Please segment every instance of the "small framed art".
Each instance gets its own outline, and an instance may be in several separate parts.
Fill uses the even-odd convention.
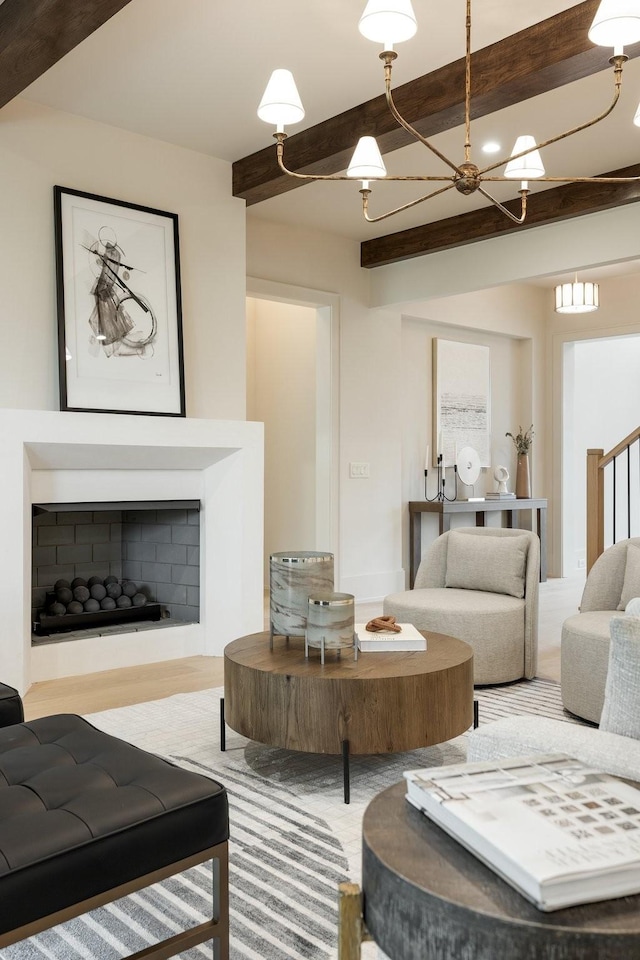
[[[58,317],[60,410],[178,416],[185,416],[185,402],[178,231],[178,215],[58,186],[54,188]]]

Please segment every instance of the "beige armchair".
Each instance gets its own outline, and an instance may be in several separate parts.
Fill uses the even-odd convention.
[[[393,615],[400,622],[411,622],[419,629],[455,636],[469,643],[474,650],[474,681],[476,685],[501,683],[535,676],[537,667],[538,605],[540,550],[538,537],[528,530],[472,527],[456,529],[442,535],[429,546],[417,572],[414,589],[387,596],[384,601],[384,614]]]
[[[563,704],[568,711],[598,724],[602,712],[609,657],[611,619],[615,614],[623,611],[632,597],[640,596],[640,538],[631,538],[620,542],[608,548],[598,559],[588,574],[578,613],[568,618],[563,624],[561,642],[561,687]]]

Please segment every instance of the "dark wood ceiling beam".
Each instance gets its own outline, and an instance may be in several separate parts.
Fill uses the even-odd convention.
[[[361,265],[369,269],[472,243],[483,240],[608,209],[640,200],[640,181],[629,183],[580,183],[564,185],[529,195],[527,217],[523,225],[516,225],[494,206],[488,206],[457,216],[444,219],[366,241],[361,244]],[[606,177],[640,177],[640,164],[601,174]],[[520,198],[503,204],[517,216],[520,212]]]
[[[483,116],[606,69],[611,50],[593,45],[588,39],[587,31],[598,5],[598,0],[586,1],[472,54],[472,118]],[[285,152],[287,165],[298,172],[329,175],[345,169],[357,140],[362,135],[376,135],[382,153],[387,153],[415,141],[393,119],[382,95],[288,138]],[[401,113],[427,138],[464,123],[464,63],[462,59],[396,88],[394,97]],[[278,168],[274,145],[233,163],[233,194],[246,200],[250,206],[308,183],[285,176]],[[640,55],[640,43],[624,50],[631,58]],[[603,92],[603,108],[608,100],[607,88]]]
[[[0,108],[6,104],[20,93],[67,53],[128,4],[131,0],[5,0],[0,6]]]

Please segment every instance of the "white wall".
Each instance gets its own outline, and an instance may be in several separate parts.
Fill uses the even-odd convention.
[[[244,202],[231,197],[231,165],[200,154],[18,99],[3,107],[0,119],[0,179],[4,186],[0,194],[0,287],[3,292],[0,326],[3,336],[3,349],[0,353],[0,407],[59,410],[53,209],[53,185],[59,185],[178,213],[181,254],[187,416],[193,417],[243,419],[245,414]]]
[[[263,422],[265,431],[265,584],[268,581],[270,553],[286,550],[314,550],[316,546],[316,312],[310,307],[247,298],[247,415],[249,419]]]

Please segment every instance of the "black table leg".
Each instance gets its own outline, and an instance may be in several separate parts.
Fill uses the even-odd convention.
[[[479,701],[474,699],[473,704],[473,728],[476,729],[479,725]]]
[[[342,740],[342,747],[343,769],[344,799],[344,804],[350,804],[350,781],[349,758],[349,740]]]
[[[226,751],[226,738],[225,721],[224,700],[223,696],[220,700],[220,747],[221,751]]]

